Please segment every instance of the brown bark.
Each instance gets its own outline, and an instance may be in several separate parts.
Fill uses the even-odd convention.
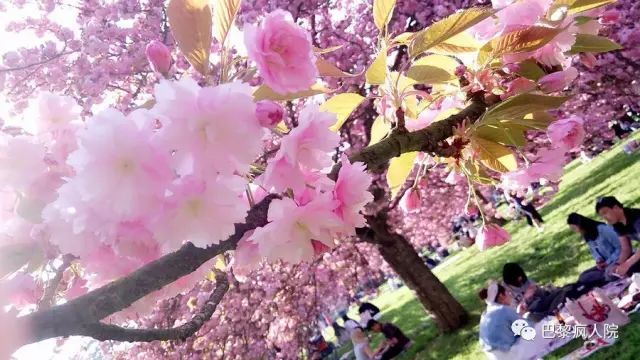
[[[371,230],[367,231],[366,241],[376,244],[381,255],[403,281],[415,294],[425,309],[434,316],[438,329],[442,332],[451,332],[465,325],[468,320],[468,314],[461,304],[455,299],[442,282],[432,273],[406,238],[399,234],[392,232],[386,221],[386,217],[382,212],[377,215],[366,218]]]

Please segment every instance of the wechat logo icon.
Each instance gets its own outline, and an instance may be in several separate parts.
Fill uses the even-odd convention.
[[[533,340],[536,335],[536,330],[532,327],[528,325],[527,321],[522,319],[518,319],[512,323],[511,328],[515,336],[519,336],[523,339],[529,341]]]

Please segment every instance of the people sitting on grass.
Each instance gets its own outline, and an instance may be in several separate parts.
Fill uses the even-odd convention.
[[[351,340],[353,344],[353,351],[355,356],[355,360],[373,360],[375,355],[374,351],[370,347],[369,340],[363,328],[359,327],[352,330]]]
[[[566,218],[570,228],[582,236],[589,248],[592,255],[596,262],[596,266],[585,271],[580,276],[579,283],[602,285],[604,282],[616,279],[612,274],[619,262],[621,251],[621,245],[615,230],[609,225],[599,222],[576,213],[572,213]]]
[[[633,255],[631,240],[640,241],[640,209],[627,208],[622,205],[622,203],[612,196],[606,196],[597,200],[596,205],[596,212],[612,226],[619,237],[621,246],[621,256],[614,272],[620,276],[630,276],[631,274],[640,272],[640,251],[636,251]]]
[[[392,359],[404,351],[410,344],[410,339],[396,326],[390,323],[381,323],[376,320],[372,319],[368,322],[366,329],[369,331],[373,331],[377,333],[382,333],[386,340],[381,344],[375,352],[376,359],[383,360]]]
[[[593,285],[589,287],[579,283],[575,284],[569,284],[560,288],[550,285],[541,286],[529,279],[520,265],[516,263],[506,263],[503,267],[503,282],[505,290],[507,291],[511,300],[510,306],[515,307],[518,313],[532,321],[537,322],[547,316],[552,315],[563,305],[567,298],[575,299],[588,291]]]
[[[492,280],[486,288],[482,289],[478,294],[481,299],[486,302],[487,306],[486,310],[481,314],[479,335],[481,345],[484,351],[493,358],[503,358],[522,340],[512,331],[512,324],[517,320],[523,319],[512,307],[513,299],[510,292],[503,286]]]

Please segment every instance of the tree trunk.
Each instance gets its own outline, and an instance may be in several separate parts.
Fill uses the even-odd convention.
[[[441,332],[449,332],[458,329],[468,322],[468,314],[461,304],[454,298],[445,286],[430,270],[425,264],[416,251],[406,238],[398,234],[391,232],[386,222],[386,216],[378,215],[374,217],[368,217],[368,222],[371,228],[367,241],[376,244],[381,255],[408,287],[412,289],[425,309],[434,316],[438,327]]]

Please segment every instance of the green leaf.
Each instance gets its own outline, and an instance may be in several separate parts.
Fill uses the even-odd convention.
[[[477,51],[481,48],[482,44],[477,41],[472,35],[466,32],[462,32],[436,45],[428,50],[434,53],[444,55],[457,55],[467,53],[473,53]]]
[[[568,0],[570,4],[568,8],[568,13],[573,14],[588,11],[593,9],[611,4],[616,2],[618,0]]]
[[[545,111],[558,108],[571,97],[561,97],[524,93],[510,98],[494,106],[488,110],[476,124],[478,126],[490,124],[494,124],[501,120],[521,120],[531,113]]]
[[[358,94],[354,93],[343,93],[336,95],[329,99],[320,106],[320,110],[336,114],[337,118],[336,123],[329,128],[333,131],[338,131],[351,114],[362,102],[365,98]]]
[[[524,29],[512,31],[492,40],[483,46],[479,51],[478,60],[478,64],[485,64],[493,59],[500,58],[504,55],[511,54],[534,51],[540,48],[548,43],[564,29],[560,28],[555,28],[539,26],[533,26]]]
[[[241,0],[213,0],[213,6],[214,18],[215,18],[213,31],[216,39],[222,44],[223,44],[234,21],[237,13],[240,8]]]
[[[420,83],[427,84],[444,83],[457,79],[455,71],[459,64],[457,61],[450,57],[436,54],[423,57],[413,63],[407,74],[408,77]]]
[[[540,68],[534,60],[530,59],[519,63],[520,70],[517,72],[521,76],[534,81],[538,80],[546,74],[542,68]]]
[[[475,182],[487,185],[496,183],[491,177],[477,162],[471,161],[466,161],[461,164],[461,166],[465,171],[471,175],[471,180]]]
[[[353,77],[358,75],[351,74],[343,71],[336,66],[330,62],[322,58],[318,57],[316,61],[316,65],[318,69],[320,76],[333,77]]]
[[[583,25],[593,20],[594,20],[594,18],[587,16],[576,16],[574,19],[575,25],[579,25],[577,26]]]
[[[386,46],[383,45],[378,54],[373,62],[367,70],[365,74],[366,82],[372,85],[380,85],[385,83],[387,71],[387,51]]]
[[[382,32],[390,20],[392,15],[393,9],[395,5],[396,1],[394,0],[373,0],[373,10],[374,22],[377,28]]]
[[[261,85],[254,91],[253,95],[255,101],[265,100],[284,101],[313,96],[328,93],[332,91],[322,85],[322,84],[318,83],[310,87],[310,89],[299,92],[286,94],[282,94],[278,93],[266,85]]]
[[[201,74],[207,76],[209,69],[209,58],[212,39],[212,13],[208,0],[171,0],[167,8],[168,17],[171,30],[179,48],[192,66]]]
[[[503,145],[519,147],[526,145],[526,138],[525,133],[528,128],[522,125],[508,121],[501,121],[495,124],[490,124],[480,127],[473,132],[473,136],[494,142]]]
[[[391,159],[386,176],[387,182],[392,194],[392,198],[395,198],[408,177],[411,173],[418,152],[409,152],[403,154],[398,157]]]
[[[497,172],[505,172],[517,170],[517,162],[512,150],[507,147],[485,139],[477,137],[473,137],[472,140],[473,145],[476,150],[481,161],[484,165]]]
[[[405,32],[400,34],[393,38],[393,42],[402,44],[406,45],[411,42],[416,33],[413,32]]]
[[[612,51],[622,49],[622,46],[611,40],[605,37],[595,35],[585,34],[576,34],[576,40],[574,44],[569,52],[571,54],[575,54],[583,52],[588,53],[599,53]]]
[[[383,116],[378,116],[374,121],[372,125],[370,138],[369,146],[379,142],[381,140],[391,131],[391,124],[385,120]]]
[[[490,8],[470,8],[455,13],[433,24],[427,28],[418,32],[409,47],[409,53],[411,57],[415,57],[424,52],[442,43],[493,15],[496,12]]]

